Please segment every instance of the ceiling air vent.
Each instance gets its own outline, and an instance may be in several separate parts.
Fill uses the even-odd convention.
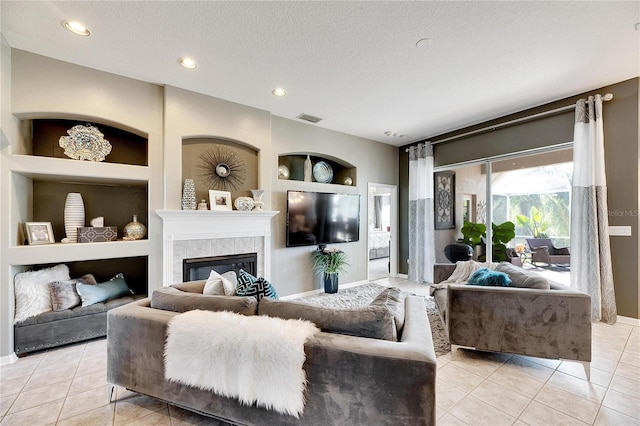
[[[296,118],[307,121],[313,123],[317,123],[323,119],[303,113],[299,115]]]

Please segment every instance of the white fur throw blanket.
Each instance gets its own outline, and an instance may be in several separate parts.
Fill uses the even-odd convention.
[[[306,376],[303,366],[305,359],[304,342],[320,330],[312,323],[301,320],[288,320],[263,316],[246,316],[234,313],[194,310],[177,315],[169,322],[167,340],[165,346],[165,379],[210,391],[222,396],[236,398],[245,405],[253,404],[297,417],[303,412],[305,401]]]
[[[438,289],[445,288],[450,284],[466,284],[471,275],[477,270],[485,267],[491,270],[495,270],[497,263],[488,263],[486,262],[480,263],[473,260],[461,261],[456,262],[456,268],[450,277],[446,280],[436,284],[432,284],[430,287],[430,295],[433,296],[433,293]]]

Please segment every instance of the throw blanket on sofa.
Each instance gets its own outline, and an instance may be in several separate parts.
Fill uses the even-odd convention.
[[[218,312],[194,310],[177,315],[168,323],[168,335],[165,346],[165,379],[210,391],[226,397],[236,398],[242,403],[248,405],[253,404],[297,417],[304,411],[304,392],[306,385],[306,376],[303,366],[305,359],[304,342],[320,330],[312,323],[301,320],[288,320],[263,316],[246,316],[229,312]]]
[[[432,284],[430,287],[430,295],[432,296],[435,291],[439,289],[445,288],[450,284],[466,284],[470,276],[477,270],[484,267],[494,271],[498,263],[488,263],[484,262],[480,263],[473,260],[461,261],[456,262],[456,268],[450,277],[446,280],[440,283]]]

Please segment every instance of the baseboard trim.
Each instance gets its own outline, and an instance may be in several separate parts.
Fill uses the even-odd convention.
[[[280,297],[280,300],[290,300],[325,292],[323,288],[313,290]],[[339,289],[342,288],[342,289],[349,288],[361,285],[368,283],[367,279],[355,282],[343,284],[339,284]]]
[[[618,322],[635,326],[640,326],[640,319],[632,318],[631,317],[617,316],[617,322]]]
[[[9,355],[0,357],[0,365],[6,365],[14,363],[18,360],[18,357],[14,354],[16,353],[12,353]]]

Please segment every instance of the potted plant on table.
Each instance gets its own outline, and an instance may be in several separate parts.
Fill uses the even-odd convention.
[[[342,251],[335,248],[328,248],[318,247],[320,248],[312,253],[313,269],[315,273],[322,273],[323,275],[324,288],[326,293],[336,293],[338,290],[338,283],[339,273],[346,272],[346,268],[349,264],[347,255]]]

